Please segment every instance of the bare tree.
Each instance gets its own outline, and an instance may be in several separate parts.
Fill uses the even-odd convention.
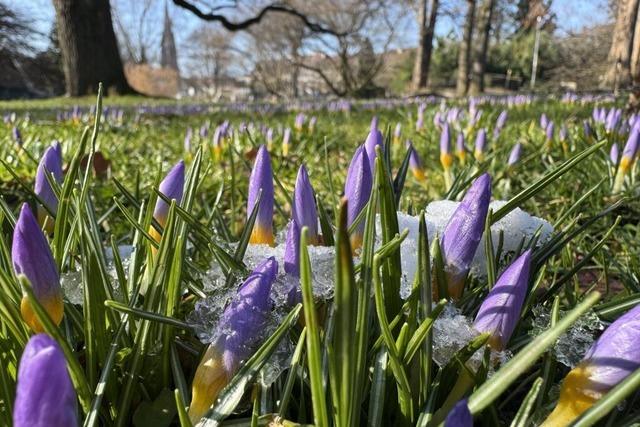
[[[413,91],[419,91],[427,86],[433,43],[433,39],[439,4],[439,0],[429,0],[429,6],[427,12],[427,0],[419,0],[418,20],[419,30],[419,42],[416,51],[416,55],[412,80]]]
[[[190,34],[187,41],[189,48],[187,52],[187,58],[188,67],[191,77],[198,79],[209,91],[211,96],[215,98],[219,96],[223,81],[229,78],[229,69],[234,59],[233,45],[233,38],[225,31],[218,30],[206,25],[201,25]]]
[[[162,28],[149,22],[151,18],[151,14],[153,10],[154,0],[113,0],[112,8],[113,18],[117,35],[120,42],[122,56],[126,62],[130,62],[140,64],[148,63],[153,61],[153,52],[159,40],[159,32]]]
[[[631,80],[631,62],[634,39],[634,33],[640,0],[619,0],[617,4],[616,20],[612,38],[611,46],[608,57],[609,67],[604,77],[604,85],[612,85],[615,87],[628,85]]]
[[[466,0],[467,6],[467,12],[465,18],[465,23],[463,28],[462,39],[460,45],[458,57],[458,68],[456,88],[456,92],[458,96],[462,96],[467,93],[469,84],[469,68],[472,38],[474,22],[475,8],[475,0]]]
[[[473,55],[470,86],[469,90],[471,94],[477,94],[484,91],[484,76],[486,64],[489,39],[491,29],[492,17],[495,4],[495,0],[485,0],[482,5],[478,18],[478,27],[473,50]]]
[[[56,13],[56,21],[61,52],[67,94],[71,96],[78,96],[97,91],[99,81],[103,83],[109,92],[126,93],[132,91],[126,80],[113,27],[110,4],[108,0],[53,0]]]

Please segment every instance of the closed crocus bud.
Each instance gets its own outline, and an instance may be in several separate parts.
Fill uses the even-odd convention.
[[[294,126],[297,131],[302,131],[302,129],[304,125],[305,119],[305,115],[301,113],[300,113],[298,114],[297,114],[295,119]]]
[[[490,337],[488,343],[494,350],[501,351],[505,349],[518,322],[525,297],[527,293],[532,255],[532,250],[528,250],[510,264],[500,276],[486,298],[481,305],[474,323],[474,328],[481,333],[489,333]]]
[[[217,161],[219,159],[222,151],[222,147],[224,134],[224,129],[221,125],[215,128],[212,143],[214,157]]]
[[[47,175],[52,176],[54,181],[61,183],[63,179],[62,163],[61,148],[59,143],[55,143],[52,146],[46,149],[41,159],[36,172],[34,192],[49,210],[54,214],[57,212],[58,200],[47,178]],[[44,207],[38,205],[37,212],[38,218],[40,225],[44,224],[48,213]],[[53,225],[53,221],[49,224]]]
[[[284,157],[288,156],[290,144],[291,134],[291,129],[287,127],[284,131],[282,143],[282,153]]]
[[[172,168],[159,185],[159,192],[170,200],[175,200],[178,204],[181,202],[183,194],[185,177],[185,170],[184,161],[180,161]],[[170,205],[158,196],[155,207],[153,217],[163,228],[165,228]],[[161,239],[161,232],[151,225],[149,233],[158,244]]]
[[[312,116],[309,121],[308,126],[309,133],[313,133],[317,122],[317,118],[316,116]]]
[[[378,128],[378,122],[379,124],[378,116],[374,115],[371,120],[370,125],[370,130],[377,130]]]
[[[376,151],[376,147],[379,146],[382,152],[384,147],[383,146],[383,137],[381,132],[376,128],[372,128],[369,133],[365,141],[364,145],[368,159],[369,163],[369,167],[370,171],[373,171],[375,166]]]
[[[421,182],[425,181],[426,179],[424,168],[421,160],[417,152],[414,148],[410,142],[408,144],[408,150],[410,151],[409,156],[409,168],[411,169],[412,173],[416,179]]]
[[[559,139],[562,143],[563,142],[567,139],[568,131],[568,130],[565,124],[563,123],[559,131]]]
[[[457,136],[456,143],[456,155],[458,158],[461,164],[464,164],[466,159],[466,151],[465,140],[463,132],[459,132]]]
[[[272,150],[273,146],[274,134],[274,132],[272,128],[270,128],[266,130],[266,136],[267,146],[268,150]]]
[[[416,131],[419,131],[423,129],[424,125],[424,112],[426,108],[426,104],[421,104],[418,108],[417,114],[416,127]]]
[[[554,134],[555,126],[553,121],[549,121],[546,127],[545,132],[547,141],[550,142],[553,140],[554,136]]]
[[[440,160],[442,165],[445,170],[448,170],[451,166],[453,162],[453,157],[451,153],[451,145],[450,132],[448,123],[444,123],[441,134],[440,139]]]
[[[319,242],[318,227],[318,216],[315,201],[315,194],[305,167],[302,164],[299,169],[294,190],[294,194],[292,212],[292,217],[300,227],[308,226],[308,236],[310,244],[316,244]]]
[[[556,407],[542,425],[547,427],[568,425],[589,408],[599,399],[611,389],[640,367],[640,306],[639,304],[610,325],[586,353],[582,361],[572,370],[566,376],[561,387],[559,399]]]
[[[13,427],[72,427],[78,425],[76,401],[76,393],[70,378],[65,357],[58,343],[52,338],[45,334],[36,334],[29,339],[22,354],[18,370],[16,394],[13,412]]]
[[[473,417],[468,407],[468,403],[467,399],[463,399],[458,402],[453,408],[447,416],[444,423],[444,427],[473,427]]]
[[[18,221],[15,226],[12,245],[12,259],[14,270],[17,275],[24,275],[29,281],[36,299],[44,308],[53,322],[58,326],[61,322],[64,310],[62,291],[60,285],[58,271],[49,246],[46,239],[30,209],[27,204],[23,204]],[[21,301],[21,312],[24,322],[35,332],[42,332],[43,328],[38,320],[26,294]]]
[[[348,170],[345,186],[344,193],[348,201],[347,225],[350,227],[369,200],[372,188],[372,174],[365,149],[361,146],[356,151],[353,157]],[[364,225],[364,221],[362,221],[351,236],[351,245],[353,250],[360,248],[363,241]]]
[[[270,295],[271,287],[277,276],[278,265],[274,257],[270,257],[263,262],[251,273],[238,290],[237,294],[224,311],[216,328],[216,338],[209,346],[195,373],[192,385],[192,399],[189,411],[189,415],[193,423],[198,422],[216,400],[221,390],[226,386],[236,373],[241,363],[250,357],[264,336],[264,328],[271,308]]]
[[[486,147],[486,129],[483,128],[478,131],[475,142],[474,156],[476,160],[480,162],[484,160]]]
[[[549,123],[549,120],[546,114],[544,113],[542,113],[540,117],[540,121],[539,122],[542,129],[546,130]]]
[[[635,159],[639,147],[640,131],[640,125],[636,124],[631,130],[627,141],[623,150],[621,159],[620,160],[620,169],[626,172],[630,169],[632,164]]]
[[[505,124],[508,117],[508,114],[506,110],[503,110],[498,117],[496,121],[496,124],[494,130],[494,137],[496,140],[499,136]]]
[[[442,235],[441,244],[449,295],[454,299],[460,298],[470,266],[483,234],[485,222],[491,196],[491,177],[485,173],[476,179],[468,190],[447,224]]]
[[[509,156],[508,162],[508,166],[512,167],[513,166],[519,161],[521,155],[522,147],[521,143],[516,143],[512,149]]]
[[[247,215],[251,214],[257,201],[261,189],[262,193],[259,209],[250,239],[250,243],[255,244],[263,244],[274,245],[273,222],[274,196],[273,177],[270,156],[265,146],[261,145],[258,150],[251,174],[249,183]]]
[[[619,150],[618,145],[617,143],[613,143],[610,150],[610,159],[613,165],[617,165],[619,156]]]
[[[399,144],[401,141],[402,130],[401,129],[401,124],[402,123],[398,122],[395,127],[393,136],[393,140],[394,144]]]

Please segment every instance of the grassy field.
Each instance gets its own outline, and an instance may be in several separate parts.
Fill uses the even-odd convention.
[[[23,298],[38,307],[36,284],[20,281],[12,265],[13,230],[23,201],[36,208],[41,200],[33,191],[38,162],[54,140],[61,143],[65,181],[47,180],[59,199],[54,226],[47,235],[57,269],[65,281],[75,273],[84,296],[78,302],[65,295],[64,316],[59,325],[35,308],[44,330],[61,345],[78,399],[77,418],[86,425],[190,425],[186,410],[191,400],[194,375],[208,345],[200,340],[192,311],[208,309],[198,301],[229,301],[253,265],[243,256],[282,251],[299,166],[305,164],[316,195],[324,245],[335,246],[335,295],[327,299],[312,296],[313,280],[304,262],[307,245],[302,237],[300,275],[303,304],[286,306],[276,296],[270,326],[249,334],[235,370],[227,371],[223,389],[202,424],[224,420],[223,425],[264,425],[272,421],[321,425],[439,425],[459,400],[468,397],[468,408],[479,425],[532,425],[542,422],[556,405],[562,380],[576,362],[567,362],[573,339],[582,341],[572,350],[583,351],[601,334],[601,330],[640,301],[640,186],[636,161],[614,189],[618,168],[609,155],[615,142],[621,155],[630,131],[626,113],[614,130],[593,115],[593,108],[616,108],[612,99],[536,100],[499,98],[479,99],[473,107],[483,113],[473,124],[468,101],[425,100],[422,127],[417,130],[422,100],[362,102],[345,105],[194,105],[172,101],[105,97],[106,111],[97,123],[93,100],[72,101],[0,102],[5,123],[0,125],[0,286],[0,357],[5,368],[0,376],[0,415],[3,425],[10,425],[20,356],[32,332],[19,315]],[[437,317],[444,305],[430,305],[434,288],[444,290],[447,274],[439,245],[416,236],[415,260],[418,272],[409,299],[399,299],[402,232],[395,211],[418,217],[431,201],[461,199],[473,180],[486,171],[492,178],[492,199],[510,202],[494,214],[505,215],[517,207],[550,223],[555,231],[545,243],[527,239],[512,253],[502,253],[502,240],[482,243],[496,255],[486,259],[487,274],[466,278],[462,298],[450,298],[438,324]],[[472,323],[483,300],[507,265],[528,247],[534,251],[523,310],[517,310],[513,332],[503,352],[496,352],[489,335],[476,334],[442,361],[433,358],[453,312]],[[378,157],[372,196],[361,217],[364,225],[363,247],[351,249],[340,203],[352,154],[367,138],[374,114],[385,137],[384,156]],[[269,146],[274,179],[274,224],[277,248],[258,251],[248,242],[252,225],[247,207],[251,169],[260,144]],[[153,213],[161,178],[181,159],[186,163],[185,194],[162,221]],[[601,392],[610,406],[595,413],[608,414],[608,425],[627,425],[640,416],[636,403],[638,380],[633,377],[627,394]],[[442,163],[441,134],[445,121],[451,132],[452,167]],[[418,179],[408,161],[407,139],[420,157],[425,179]],[[482,156],[473,156],[479,130],[487,129],[487,144]],[[226,121],[231,125],[219,146],[214,143],[215,129]],[[456,139],[461,132],[465,138],[464,164],[457,155]],[[552,136],[540,125],[542,113],[555,124]],[[517,162],[509,164],[510,152],[518,142],[523,150]],[[283,152],[282,140],[286,127],[291,129],[290,150]],[[496,132],[496,121],[503,110],[509,115],[501,131]],[[113,254],[130,245],[135,250],[123,260]],[[95,157],[104,157],[93,172],[84,166]],[[279,375],[270,382],[263,379],[276,365]],[[584,418],[593,424],[599,418],[591,410]],[[295,126],[298,113],[306,115],[300,130]],[[317,249],[310,246],[312,272]],[[588,122],[592,132],[586,136],[584,122]],[[629,396],[628,405],[615,405]],[[393,135],[398,123],[402,136]],[[220,323],[225,316],[211,314]],[[381,225],[374,227],[376,212]]]

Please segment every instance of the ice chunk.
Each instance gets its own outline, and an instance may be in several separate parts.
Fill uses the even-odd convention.
[[[60,278],[60,283],[64,294],[67,299],[73,304],[79,305],[83,303],[83,293],[82,272],[78,270],[67,272],[62,274]]]
[[[433,360],[442,367],[446,365],[457,352],[480,334],[473,327],[473,319],[462,314],[458,308],[451,304],[448,304],[434,323],[432,331],[433,335]],[[490,355],[491,365],[492,369],[499,364],[505,363],[511,356],[508,351],[498,352],[492,350]],[[481,347],[471,358],[467,363],[476,370],[479,367],[484,353],[484,347]]]
[[[595,340],[595,338],[604,328],[603,324],[595,313],[590,311],[578,319],[557,341],[553,349],[557,361],[573,369],[582,359]],[[550,311],[542,306],[535,306],[532,310],[534,317],[534,324],[529,334],[534,337],[548,329],[550,324]],[[563,317],[562,311],[559,318]]]

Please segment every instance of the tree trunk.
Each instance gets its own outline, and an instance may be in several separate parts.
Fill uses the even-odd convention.
[[[415,93],[427,86],[432,51],[432,47],[434,32],[439,4],[439,0],[430,0],[428,22],[427,19],[427,0],[421,0],[419,14],[420,37],[415,60],[412,85]]]
[[[126,80],[113,28],[109,0],[53,0],[56,13],[56,21],[62,56],[63,69],[65,76],[66,91],[69,96],[78,96],[97,92],[98,83],[102,82],[106,93],[128,93],[133,92]]]
[[[467,13],[463,30],[462,39],[460,45],[458,59],[458,72],[457,77],[456,92],[458,96],[463,96],[468,92],[469,74],[469,63],[471,48],[471,43],[473,31],[475,8],[475,0],[466,0],[467,6]]]
[[[630,111],[636,112],[640,111],[640,10],[636,19],[631,56],[631,61],[630,68],[631,72],[632,88],[630,92],[628,105],[627,106]]]
[[[613,31],[612,42],[608,57],[609,67],[604,77],[604,84],[608,86],[612,85],[616,88],[620,86],[625,86],[629,84],[631,80],[631,54],[634,37],[634,31],[640,0],[620,0],[618,6],[615,25]]]
[[[478,23],[479,23],[477,38],[474,51],[472,67],[472,75],[469,89],[471,94],[476,94],[484,92],[484,77],[489,40],[494,6],[494,0],[485,0],[481,10]]]

